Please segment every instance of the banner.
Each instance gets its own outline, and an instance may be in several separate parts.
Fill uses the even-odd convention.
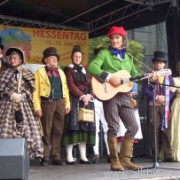
[[[88,32],[82,31],[76,31],[56,30],[42,29],[26,28],[20,27],[6,26],[0,25],[0,43],[5,46],[4,47],[4,53],[8,47],[17,47],[21,48],[24,52],[26,57],[26,63],[35,64],[42,64],[43,51],[48,47],[53,47],[57,48],[57,50],[60,56],[60,59],[59,64],[63,66],[68,65],[71,61],[71,55],[72,49],[74,45],[80,45],[83,53],[83,59],[82,64],[85,65],[88,63]]]

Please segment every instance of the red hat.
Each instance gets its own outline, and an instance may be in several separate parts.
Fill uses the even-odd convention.
[[[123,36],[127,36],[127,34],[125,30],[122,26],[118,27],[117,26],[113,26],[113,28],[112,26],[107,35],[109,37],[114,34],[119,34]]]

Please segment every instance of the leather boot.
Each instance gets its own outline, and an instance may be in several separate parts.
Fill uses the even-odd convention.
[[[124,139],[121,145],[121,147],[119,157],[121,163],[123,167],[128,169],[131,170],[135,170],[142,169],[142,166],[133,164],[131,161],[132,150],[134,139],[133,137],[124,137]]]
[[[108,142],[110,153],[110,154],[111,170],[114,171],[123,171],[124,169],[122,165],[120,163],[118,155],[117,144],[117,138],[115,137],[110,137],[112,138],[108,138]]]

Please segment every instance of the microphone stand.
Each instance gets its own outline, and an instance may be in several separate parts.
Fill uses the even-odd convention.
[[[158,159],[158,156],[157,156],[159,152],[157,152],[157,129],[156,116],[156,112],[155,114],[156,110],[155,102],[156,100],[156,87],[157,85],[168,86],[173,87],[180,88],[180,87],[176,86],[169,85],[161,83],[154,82],[150,82],[150,83],[153,87],[153,114],[154,130],[154,143],[155,141],[154,146],[155,146],[154,149],[155,147],[154,152],[154,161],[152,166],[150,167],[143,167],[142,170],[149,169],[158,169],[156,168],[164,169],[179,170],[180,170],[180,169],[171,167],[160,167],[160,166],[157,159]]]

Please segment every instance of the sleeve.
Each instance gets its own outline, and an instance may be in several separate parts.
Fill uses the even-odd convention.
[[[35,91],[33,93],[33,104],[35,111],[40,110],[41,110],[41,106],[40,95],[40,81],[39,76],[40,78],[38,71],[36,71],[35,74]]]
[[[78,88],[78,87],[75,83],[72,72],[71,68],[66,68],[65,71],[64,70],[67,80],[67,82],[69,90],[73,95],[79,98],[83,95],[85,94]]]
[[[144,85],[142,88],[143,93],[147,99],[152,100],[153,100],[154,95],[153,90],[153,88],[147,84],[148,85]]]
[[[99,52],[97,56],[96,56],[94,60],[92,60],[88,67],[88,72],[97,78],[101,81],[103,81],[101,82],[105,81],[109,74],[109,73],[103,70],[102,69],[103,63],[104,65],[105,55],[107,50],[103,50]]]
[[[67,83],[67,80],[65,75],[63,71],[61,69],[61,76],[63,80],[63,94],[65,102],[65,108],[70,108],[70,102],[69,91]]]

